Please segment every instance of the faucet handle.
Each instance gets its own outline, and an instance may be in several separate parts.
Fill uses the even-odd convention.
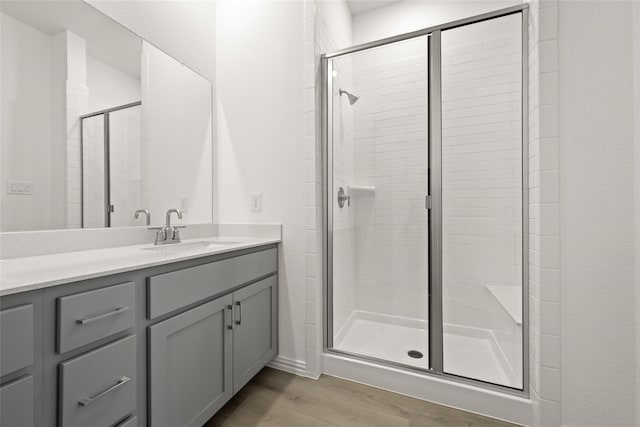
[[[147,229],[152,230],[156,230],[156,234],[155,245],[159,245],[159,242],[167,240],[167,234],[164,227],[150,227]]]
[[[180,239],[180,234],[179,229],[183,229],[187,227],[183,225],[180,226],[172,226],[172,232],[173,240],[180,242],[181,238]]]

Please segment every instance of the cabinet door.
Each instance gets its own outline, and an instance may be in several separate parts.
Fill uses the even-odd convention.
[[[0,311],[0,376],[14,372],[34,364],[34,312],[33,303]]]
[[[13,382],[0,387],[0,426],[15,427],[34,427],[34,385],[33,376],[29,375]]]
[[[276,355],[278,350],[278,335],[277,276],[273,276],[241,289],[233,294],[234,302],[234,394],[238,391]]]
[[[149,327],[149,400],[150,427],[201,426],[232,397],[232,343],[231,314],[232,295],[227,295]]]

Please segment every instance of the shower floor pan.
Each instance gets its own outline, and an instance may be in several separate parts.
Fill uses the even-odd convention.
[[[346,352],[390,361],[428,370],[428,334],[425,321],[357,311],[352,315],[334,340],[334,348]],[[520,383],[507,365],[506,361],[490,331],[445,324],[444,343],[444,366],[445,372],[496,384],[519,387]],[[408,354],[412,351],[422,352],[423,358],[414,358]]]

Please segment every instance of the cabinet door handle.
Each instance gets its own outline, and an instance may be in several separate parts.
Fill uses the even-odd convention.
[[[110,312],[95,316],[82,319],[77,319],[76,322],[81,325],[87,324],[92,322],[110,317],[124,312],[130,309],[128,306],[122,306],[117,308]]]
[[[239,317],[238,315],[238,320],[235,321],[236,325],[241,325],[242,319],[242,310],[241,301],[237,301],[236,304],[237,308],[238,306]]]
[[[133,415],[126,417],[126,418],[114,425],[114,427],[118,427],[123,426],[134,418],[134,416]]]
[[[101,392],[93,397],[81,399],[78,403],[80,406],[85,407],[87,406],[96,400],[104,396],[120,387],[131,380],[126,376],[119,379],[116,384]]]
[[[228,325],[227,324],[227,329],[232,330],[233,330],[233,321],[234,317],[233,312],[233,306],[231,305],[227,305],[227,309],[229,310],[230,317],[230,321]]]

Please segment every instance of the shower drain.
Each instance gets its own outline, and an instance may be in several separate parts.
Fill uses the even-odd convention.
[[[409,349],[408,354],[411,358],[415,358],[418,359],[423,358],[423,353],[419,351],[415,350],[410,350]]]

